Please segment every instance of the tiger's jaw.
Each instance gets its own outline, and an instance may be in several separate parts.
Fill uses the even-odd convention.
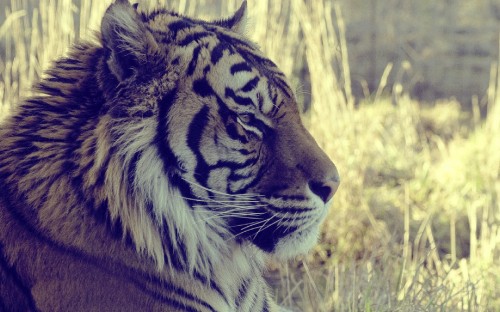
[[[235,236],[251,243],[269,255],[277,260],[288,260],[300,255],[306,254],[317,242],[320,230],[320,226],[326,216],[330,202],[326,204],[314,199],[305,201],[298,207],[283,206],[279,208],[270,201],[268,206],[260,204],[252,211],[253,217],[249,218],[234,218],[230,224],[231,230]]]
[[[308,253],[311,249],[317,242],[319,237],[320,229],[320,222],[305,229],[294,232],[280,239],[277,243],[272,253],[274,257],[278,260],[286,260],[294,258],[294,257]]]
[[[320,230],[320,225],[326,214],[326,208],[323,216],[305,226],[299,227],[292,229],[279,229],[281,228],[265,229],[259,231],[255,234],[247,236],[244,240],[247,240],[277,260],[288,260],[300,255],[306,254],[317,242]]]

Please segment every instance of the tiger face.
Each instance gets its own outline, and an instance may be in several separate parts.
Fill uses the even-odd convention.
[[[116,103],[128,99],[127,94],[144,94],[123,112],[123,104],[109,104],[112,115],[142,116],[138,123],[151,116],[155,117],[155,143],[161,156],[163,168],[154,168],[167,176],[171,187],[178,190],[180,200],[195,213],[205,213],[208,219],[217,219],[215,231],[228,240],[243,244],[250,243],[267,253],[280,258],[289,258],[305,252],[315,243],[321,222],[324,218],[329,204],[339,185],[339,176],[335,166],[302,125],[296,99],[283,74],[272,61],[265,57],[258,47],[241,34],[245,25],[246,3],[228,20],[208,22],[185,18],[167,11],[138,14],[124,2],[119,2],[108,10],[102,28],[104,46],[109,48],[110,56],[108,63],[110,71],[117,78],[121,96],[113,98]],[[138,90],[137,81],[161,87]]]

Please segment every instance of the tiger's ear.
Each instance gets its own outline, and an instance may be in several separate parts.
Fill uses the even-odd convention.
[[[247,35],[248,13],[247,6],[247,2],[248,1],[244,0],[241,5],[239,9],[235,12],[233,16],[227,19],[215,22],[216,25],[224,27],[229,29],[242,35]]]
[[[110,55],[107,61],[109,68],[119,81],[124,80],[137,71],[148,61],[148,57],[154,49],[159,48],[152,35],[145,26],[135,8],[126,0],[116,0],[107,10],[101,22],[101,31],[103,46],[110,51]]]

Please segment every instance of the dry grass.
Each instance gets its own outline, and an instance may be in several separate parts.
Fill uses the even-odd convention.
[[[339,167],[343,182],[324,227],[321,242],[309,257],[270,273],[277,295],[284,304],[305,311],[500,311],[500,181],[500,70],[495,63],[492,67],[486,117],[479,117],[479,107],[468,113],[461,111],[458,102],[444,101],[430,107],[411,100],[399,86],[395,86],[389,96],[383,93],[387,86],[382,85],[372,99],[355,102],[351,94],[349,69],[341,12],[328,0],[310,1],[300,0],[280,1],[250,1],[252,37],[272,59],[276,60],[298,90],[299,98],[304,98],[312,108],[303,118],[311,131]],[[109,1],[83,1],[78,7],[68,0],[51,1],[41,0],[32,16],[20,6],[21,1],[12,0],[6,20],[0,23],[0,64],[0,116],[27,94],[29,87],[51,60],[60,55],[77,36],[88,37],[91,29],[97,29],[100,18]],[[168,1],[170,7],[188,14],[211,16],[228,15],[237,7],[237,1],[223,1],[221,6],[214,6],[215,0],[181,1]],[[79,13],[82,19],[75,19],[75,12]]]

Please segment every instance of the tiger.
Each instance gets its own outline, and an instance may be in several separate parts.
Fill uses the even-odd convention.
[[[181,311],[185,312],[260,311],[287,311],[274,298],[265,277],[270,259],[283,262],[307,253],[316,243],[324,219],[340,182],[337,168],[302,124],[296,97],[284,74],[248,37],[248,16],[246,0],[231,17],[208,21],[188,17],[164,8],[143,9],[125,0],[115,0],[106,10],[95,38],[76,42],[65,55],[57,59],[34,86],[33,95],[21,101],[0,126],[0,311]]]

